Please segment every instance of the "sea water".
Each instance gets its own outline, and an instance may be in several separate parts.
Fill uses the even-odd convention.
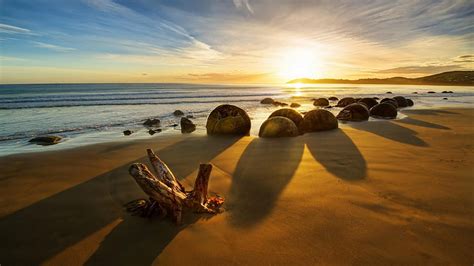
[[[231,104],[239,106],[248,112],[252,120],[251,135],[257,135],[261,124],[277,107],[260,104],[260,100],[266,97],[270,97],[286,103],[296,102],[302,105],[298,110],[303,112],[313,109],[311,98],[335,96],[339,98],[346,97],[377,97],[382,98],[400,95],[410,98],[415,102],[415,106],[406,109],[417,109],[451,107],[472,107],[474,102],[474,87],[444,86],[385,85],[302,85],[203,85],[181,84],[45,84],[37,85],[0,85],[0,156],[17,153],[60,149],[110,141],[124,141],[132,139],[148,138],[172,134],[180,134],[179,127],[171,126],[179,123],[180,118],[171,114],[176,110],[181,110],[187,115],[193,115],[192,119],[197,125],[197,131],[192,134],[204,134],[206,118],[211,111],[220,104]],[[49,134],[64,137],[61,143],[51,146],[38,146],[28,142],[30,138]],[[163,132],[150,136],[147,129],[141,124],[148,118],[160,118]],[[122,132],[128,129],[136,132],[130,136],[124,136]],[[332,108],[328,110],[336,115],[341,108]],[[443,95],[442,91],[454,91]],[[399,113],[399,119],[403,119],[403,113]],[[437,92],[431,95],[428,91]]]

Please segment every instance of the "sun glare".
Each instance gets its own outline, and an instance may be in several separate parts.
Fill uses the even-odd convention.
[[[283,53],[283,55],[279,63],[279,73],[284,79],[289,80],[300,78],[316,78],[321,70],[321,65],[320,60],[315,53],[308,49],[292,49],[294,50],[289,50]]]

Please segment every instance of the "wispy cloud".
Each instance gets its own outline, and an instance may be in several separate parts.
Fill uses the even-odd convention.
[[[240,9],[244,9],[253,14],[254,12],[249,2],[249,0],[233,0],[233,2],[236,8]]]
[[[458,63],[474,63],[474,55],[461,55],[463,56],[459,56],[453,60],[453,62]]]
[[[60,52],[65,52],[77,50],[75,48],[65,47],[57,45],[50,44],[41,42],[34,42],[36,47],[41,48],[47,49]]]
[[[0,33],[18,34],[30,34],[31,32],[32,31],[28,29],[15,26],[6,24],[1,24],[0,22]]]
[[[377,71],[377,73],[392,74],[427,74],[438,73],[448,71],[461,70],[465,69],[462,66],[458,65],[430,65],[426,66],[410,66],[400,67],[388,69]]]

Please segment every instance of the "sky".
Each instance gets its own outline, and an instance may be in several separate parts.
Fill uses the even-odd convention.
[[[326,0],[315,1],[303,0],[108,0],[0,0],[0,83],[71,83],[94,82],[169,82],[192,83],[282,83],[294,78],[379,78],[396,76],[415,77],[453,70],[474,70],[474,0],[368,0],[348,1]]]

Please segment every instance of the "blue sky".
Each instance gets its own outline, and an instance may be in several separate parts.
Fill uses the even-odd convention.
[[[417,76],[451,70],[473,69],[474,53],[474,1],[449,0],[429,1],[385,1],[377,0],[347,1],[217,0],[193,1],[175,0],[156,1],[148,0],[124,1],[100,0],[68,1],[10,1],[0,0],[0,83],[84,82],[201,82],[232,83],[281,82],[298,76],[356,78],[361,77]]]

